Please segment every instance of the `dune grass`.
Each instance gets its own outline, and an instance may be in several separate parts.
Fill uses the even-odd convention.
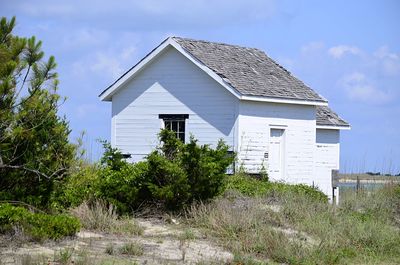
[[[95,231],[113,234],[141,235],[143,233],[143,229],[137,222],[134,218],[126,216],[119,217],[117,213],[112,204],[108,204],[101,200],[97,200],[90,203],[86,202],[83,203],[79,206],[71,210],[71,213],[79,219],[84,229]]]
[[[191,207],[188,211],[188,221],[191,226],[201,228],[221,242],[226,248],[235,253],[239,260],[245,257],[243,264],[256,264],[269,261],[291,264],[397,264],[400,259],[400,186],[389,186],[372,192],[362,192],[348,196],[342,200],[339,206],[332,205],[301,193],[288,189],[279,192],[267,193],[263,196],[252,197],[236,192],[229,192],[223,197],[219,198],[208,204],[198,204]]]

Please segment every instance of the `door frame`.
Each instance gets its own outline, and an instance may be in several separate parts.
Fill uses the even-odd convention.
[[[282,180],[286,181],[286,163],[287,165],[286,159],[287,161],[286,137],[288,126],[286,125],[269,124],[268,129],[268,148],[269,158],[271,155],[269,152],[270,150],[269,146],[271,141],[271,130],[274,129],[283,130],[281,141],[281,152],[282,150],[281,159],[281,176],[280,180]]]

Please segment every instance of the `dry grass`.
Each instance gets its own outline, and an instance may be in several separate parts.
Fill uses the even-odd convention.
[[[124,217],[120,218],[116,212],[115,208],[112,204],[108,204],[100,200],[97,200],[92,203],[85,202],[70,211],[75,216],[80,220],[83,227],[88,230],[98,231],[106,233],[118,234],[141,235],[143,232],[143,228],[132,218]]]
[[[287,192],[269,197],[257,198],[231,194],[216,200],[210,204],[198,204],[189,210],[189,222],[192,226],[203,228],[239,257],[247,257],[248,264],[256,264],[251,260],[272,260],[278,262],[290,264],[341,264],[345,263],[366,264],[382,263],[395,264],[400,258],[400,226],[397,221],[400,215],[400,188],[387,187],[374,193],[360,193],[355,197],[343,201],[340,207],[312,200],[306,196]]]
[[[48,265],[52,264],[57,265],[138,265],[138,263],[134,261],[121,257],[108,257],[95,256],[91,255],[88,251],[84,249],[80,250],[70,249],[61,249],[59,252],[55,253],[53,258],[46,256],[34,256],[29,254],[22,256],[17,264],[26,265]],[[0,259],[0,264],[3,264],[1,260]]]
[[[144,251],[144,248],[142,244],[138,242],[131,242],[124,244],[119,250],[120,254],[134,256],[139,256],[143,255]]]

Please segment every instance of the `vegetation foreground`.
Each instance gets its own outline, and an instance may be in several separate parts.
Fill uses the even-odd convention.
[[[71,210],[71,213],[79,218],[85,231],[90,231],[101,234],[105,241],[100,249],[93,243],[82,247],[78,243],[62,248],[64,241],[58,241],[59,248],[55,248],[54,253],[48,256],[33,254],[24,256],[25,264],[55,264],[225,264],[397,264],[400,259],[400,187],[391,186],[369,193],[348,194],[341,202],[340,206],[331,205],[320,199],[308,195],[295,186],[268,183],[264,181],[252,179],[244,175],[236,175],[228,178],[229,189],[222,195],[208,203],[195,203],[181,212],[159,214],[155,222],[172,231],[167,233],[156,225],[145,227],[146,219],[139,218],[140,222],[131,217],[120,217],[112,206],[99,202],[89,205],[85,203]],[[230,256],[223,252],[205,248],[205,246],[220,246],[234,255]],[[175,256],[161,248],[166,245],[171,250],[175,244],[178,252]],[[193,258],[193,249],[206,255]],[[153,253],[149,245],[158,250],[158,254]],[[154,234],[148,234],[147,229],[154,230]],[[249,183],[254,188],[249,191]],[[89,242],[96,242],[95,237]],[[127,240],[121,242],[121,237]]]

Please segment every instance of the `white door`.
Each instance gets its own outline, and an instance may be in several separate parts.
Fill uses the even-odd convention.
[[[283,179],[284,169],[284,129],[271,129],[270,131],[269,154],[269,165],[268,169],[269,173],[269,176],[271,180],[279,180]]]

